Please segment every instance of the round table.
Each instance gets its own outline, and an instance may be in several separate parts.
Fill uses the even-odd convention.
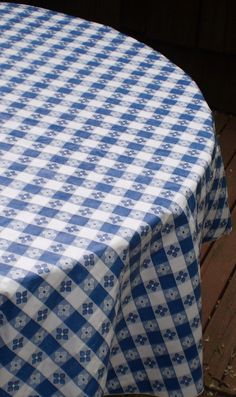
[[[0,137],[0,203],[1,207],[0,226],[0,389],[2,397],[100,397],[106,394],[145,393],[157,396],[176,396],[193,397],[202,392],[201,297],[199,267],[199,253],[202,242],[217,238],[231,228],[222,160],[215,138],[211,112],[196,84],[180,69],[163,56],[145,45],[108,27],[44,9],[21,5],[1,3],[0,8]]]

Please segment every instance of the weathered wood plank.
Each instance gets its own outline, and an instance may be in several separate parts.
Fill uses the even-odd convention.
[[[230,160],[233,156],[236,150],[236,117],[231,117],[220,135],[220,139],[219,140],[222,154],[225,166],[227,166]]]
[[[210,386],[212,384],[218,387],[221,386],[222,390],[227,390],[227,386],[220,382],[226,383],[225,373],[233,369],[232,354],[236,348],[236,271],[235,271],[224,294],[220,304],[216,310],[212,319],[205,332],[204,362],[207,367],[205,375],[205,384]],[[227,378],[230,390],[236,383],[229,375]],[[235,374],[236,372],[236,366],[235,368]]]
[[[218,135],[220,135],[224,128],[227,124],[230,118],[230,115],[217,111],[216,110],[213,114],[214,120],[215,121],[216,133]]]
[[[230,208],[232,209],[236,202],[236,153],[230,162],[226,170],[226,174],[228,189],[229,198],[228,199]]]
[[[236,235],[236,209],[232,212],[233,230],[228,236],[223,237],[216,242],[215,242],[202,265],[201,269],[202,283],[203,314],[203,326],[205,327],[209,317],[213,310],[217,301],[219,298],[229,278],[236,263],[236,251],[235,247]]]

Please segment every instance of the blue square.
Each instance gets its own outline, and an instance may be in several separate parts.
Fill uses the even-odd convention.
[[[129,209],[118,205],[118,206],[115,207],[113,211],[113,213],[118,215],[126,217],[130,214],[131,210]]]
[[[83,206],[96,209],[100,206],[101,202],[97,200],[88,198],[83,202]]]
[[[58,212],[58,210],[46,207],[44,207],[40,210],[39,215],[53,218]]]
[[[83,226],[88,222],[88,218],[86,218],[82,216],[77,215],[73,215],[69,221],[69,223],[74,224],[79,226]]]
[[[9,168],[9,169],[17,171],[24,171],[27,166],[26,165],[15,162],[13,162]]]
[[[35,225],[29,225],[25,228],[24,232],[25,234],[29,234],[37,236],[41,234],[40,233],[44,230],[42,227]]]
[[[11,219],[1,216],[0,217],[0,226],[2,227],[6,227],[11,223]]]
[[[75,238],[76,237],[68,233],[63,232],[59,232],[56,237],[55,240],[56,241],[64,244],[68,244],[72,243]]]
[[[12,207],[11,208],[24,210],[24,209],[27,205],[28,204],[24,202],[16,199],[13,199],[13,201],[12,199],[8,205],[8,207]]]
[[[52,264],[56,265],[55,264],[60,261],[61,256],[55,253],[47,251],[44,251],[44,252],[39,259],[40,261]]]
[[[25,185],[23,190],[29,193],[36,194],[40,192],[41,191],[41,187],[36,185],[30,184],[26,184],[28,185]]]
[[[8,247],[8,251],[14,253],[18,255],[22,255],[26,252],[27,248],[27,246],[17,243],[13,243]]]
[[[38,177],[47,178],[47,179],[51,179],[53,180],[55,175],[55,171],[54,171],[47,169],[46,169],[43,168],[39,170],[37,174]]]
[[[59,191],[58,191],[53,195],[53,199],[58,200],[69,201],[71,197],[71,194],[65,192]]]
[[[125,197],[129,198],[133,200],[139,200],[142,195],[142,194],[136,191],[131,190],[127,190],[126,194],[125,192]]]

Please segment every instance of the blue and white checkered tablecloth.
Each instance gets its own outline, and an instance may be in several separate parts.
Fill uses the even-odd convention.
[[[193,397],[202,392],[201,301],[199,266],[199,252],[202,242],[214,239],[231,229],[223,165],[213,130],[211,113],[196,85],[186,74],[163,56],[144,45],[108,27],[50,11],[27,6],[1,3],[0,11],[0,223],[0,397],[100,397],[106,394],[143,393],[161,396]]]

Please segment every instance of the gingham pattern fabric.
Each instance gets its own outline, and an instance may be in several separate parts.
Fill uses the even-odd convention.
[[[0,156],[0,294],[0,397],[99,397],[105,394],[144,393],[161,396],[195,396],[202,391],[201,302],[199,271],[199,252],[202,242],[213,239],[230,230],[230,222],[224,173],[220,152],[215,140],[210,111],[197,87],[185,73],[161,55],[146,46],[107,27],[50,11],[27,6],[1,3],[0,8]]]

